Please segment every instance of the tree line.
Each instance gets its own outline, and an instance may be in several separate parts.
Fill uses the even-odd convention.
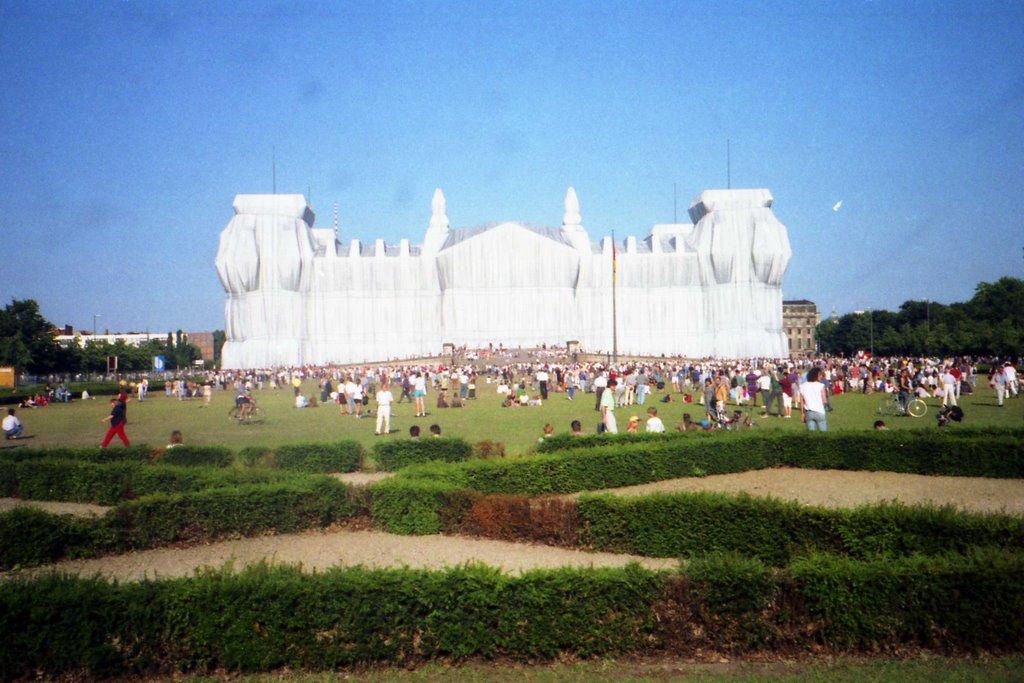
[[[120,341],[91,340],[81,347],[77,342],[64,345],[57,342],[54,332],[55,326],[43,317],[36,300],[14,300],[0,311],[0,365],[12,365],[19,371],[37,375],[91,373],[107,372],[108,359],[117,356],[117,372],[143,372],[153,370],[153,356],[164,356],[166,369],[189,368],[201,355],[197,347],[189,343],[181,330],[167,334],[165,339],[153,339],[136,347]],[[214,332],[215,347],[218,352],[223,341],[223,332]]]
[[[850,355],[862,350],[883,356],[906,355],[950,356],[961,355],[1016,357],[1024,353],[1024,280],[1010,277],[1004,277],[993,283],[979,283],[970,301],[948,304],[926,301],[905,301],[896,312],[884,310],[858,312],[824,320],[816,327],[819,347],[821,353]]]

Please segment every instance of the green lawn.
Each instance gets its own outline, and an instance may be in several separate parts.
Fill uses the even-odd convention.
[[[472,442],[490,440],[504,443],[509,454],[525,453],[538,441],[545,423],[550,422],[558,433],[567,433],[571,420],[580,419],[585,433],[594,433],[598,421],[593,394],[579,395],[571,402],[562,394],[555,394],[541,407],[502,408],[494,386],[480,381],[477,400],[468,401],[465,409],[435,409],[436,391],[428,395],[428,417],[414,418],[411,403],[393,406],[392,433],[384,437],[374,437],[374,418],[342,416],[334,404],[299,410],[292,407],[292,392],[287,389],[257,392],[258,401],[268,416],[263,425],[239,425],[229,421],[226,414],[233,403],[232,391],[216,392],[210,407],[204,409],[202,400],[180,401],[156,393],[144,402],[129,401],[127,434],[132,441],[158,447],[166,444],[171,430],[182,430],[187,444],[221,444],[231,447],[354,439],[368,446],[381,438],[407,438],[409,426],[418,423],[425,434],[430,424],[439,423],[445,436],[459,436]],[[18,414],[32,438],[23,444],[34,447],[99,445],[107,426],[100,420],[109,413],[108,399],[103,397],[37,409],[18,409]],[[992,390],[980,387],[975,395],[961,399],[966,419],[945,429],[986,426],[1024,427],[1024,399],[1010,399],[999,409]],[[833,397],[834,411],[829,416],[830,430],[871,429],[881,396],[852,394]],[[645,416],[646,407],[656,406],[668,429],[672,429],[686,411],[699,420],[704,410],[697,404],[659,403],[665,392],[657,392],[645,405],[618,409],[616,413],[621,431],[631,415]],[[921,418],[884,418],[891,429],[936,429],[937,400],[929,400],[929,413]],[[756,418],[759,430],[779,429],[802,430],[798,410],[792,419]],[[302,386],[306,395],[317,393],[311,381]],[[14,445],[5,441],[0,447]]]

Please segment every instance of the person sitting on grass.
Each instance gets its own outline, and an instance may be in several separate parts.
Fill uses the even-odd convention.
[[[20,421],[15,415],[15,408],[9,408],[7,412],[7,416],[3,418],[2,427],[6,439],[20,439],[23,432],[23,426]]]
[[[665,426],[661,419],[657,416],[658,414],[657,408],[651,406],[647,411],[648,418],[646,422],[646,431],[653,433],[661,433],[665,432]]]
[[[436,407],[440,409],[443,408],[448,408],[449,406],[446,395],[448,391],[443,388],[439,391],[436,403]]]
[[[576,437],[583,436],[581,421],[577,420],[573,420],[570,424],[570,435]]]
[[[420,436],[420,427],[417,425],[412,425],[409,429],[409,435],[411,440],[418,440]]]
[[[676,430],[685,432],[688,431],[699,431],[699,426],[692,421],[692,417],[690,413],[684,413],[682,416],[682,422],[676,426]]]
[[[441,427],[437,424],[432,424],[429,428],[430,433],[432,438],[441,438]]]
[[[183,436],[181,430],[173,430],[170,436],[170,440],[166,448],[167,450],[183,445]]]
[[[884,421],[880,420],[876,420],[873,425],[873,429],[876,431],[884,431],[888,429]]]
[[[538,440],[539,443],[543,443],[544,440],[549,438],[553,435],[554,431],[554,427],[550,423],[546,423],[543,428],[542,435]]]

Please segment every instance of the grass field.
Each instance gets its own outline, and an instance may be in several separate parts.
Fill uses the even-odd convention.
[[[557,434],[568,432],[571,420],[580,419],[585,433],[594,433],[598,420],[593,394],[579,395],[571,402],[565,394],[553,393],[543,406],[503,408],[493,385],[480,382],[477,397],[461,409],[435,409],[436,391],[428,394],[428,417],[415,419],[411,403],[394,405],[390,435],[375,437],[373,415],[359,419],[341,414],[334,404],[300,410],[292,407],[292,393],[289,389],[256,391],[256,399],[267,415],[264,425],[240,425],[229,420],[226,414],[233,404],[233,391],[215,392],[211,405],[205,408],[201,399],[182,401],[154,393],[144,402],[129,401],[127,434],[132,441],[156,447],[166,445],[171,430],[182,430],[186,443],[223,445],[235,448],[352,439],[370,447],[376,440],[407,438],[410,425],[418,424],[425,435],[430,424],[439,424],[445,436],[458,436],[473,442],[488,440],[504,443],[508,454],[524,454],[536,444],[545,423],[551,422]],[[17,411],[31,439],[23,442],[25,446],[38,447],[99,445],[107,427],[102,418],[109,414],[108,398],[91,400]],[[1005,407],[997,407],[994,391],[980,385],[975,395],[961,397],[965,421],[944,428],[953,430],[967,426],[1024,427],[1024,399],[1007,399]],[[830,430],[866,430],[872,427],[882,395],[849,394],[833,397],[834,410],[828,417]],[[645,404],[615,410],[621,432],[631,414],[645,418],[646,407],[656,406],[668,429],[673,429],[685,411],[700,420],[704,410],[699,404],[661,403],[664,392],[656,392]],[[936,429],[937,399],[928,399],[929,411],[923,418],[884,417],[890,429]],[[754,417],[758,430],[803,430],[798,410],[792,419]],[[301,387],[305,395],[317,394],[313,381]],[[17,444],[7,440],[0,447]],[[111,447],[121,447],[117,439]]]

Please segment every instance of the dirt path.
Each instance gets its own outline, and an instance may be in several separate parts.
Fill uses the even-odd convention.
[[[606,490],[617,495],[642,495],[654,492],[711,491],[730,493],[744,492],[754,496],[768,496],[831,508],[848,508],[887,501],[897,501],[910,505],[925,504],[952,505],[960,509],[979,512],[1002,512],[1015,515],[1024,515],[1024,480],[914,475],[885,472],[857,472],[784,468],[777,468],[698,478],[683,478]]]
[[[677,561],[609,553],[591,553],[547,546],[448,536],[404,536],[372,531],[315,530],[301,533],[242,539],[183,549],[162,548],[88,560],[67,561],[26,572],[32,575],[53,569],[73,574],[131,580],[188,576],[201,567],[220,567],[229,563],[237,567],[259,562],[301,565],[304,571],[321,571],[331,567],[361,565],[371,568],[406,566],[413,568],[434,569],[474,562],[483,563],[509,573],[518,573],[537,568],[581,567],[619,567],[635,561],[651,569],[669,569],[677,566]]]
[[[18,507],[32,507],[56,514],[69,514],[84,517],[98,517],[103,515],[111,508],[93,504],[56,501],[43,501],[25,500],[14,498],[0,498],[0,512],[11,510]]]

